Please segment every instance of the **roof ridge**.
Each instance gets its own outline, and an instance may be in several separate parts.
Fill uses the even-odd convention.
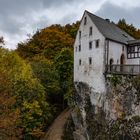
[[[107,22],[109,21],[107,21],[103,18],[92,13],[86,10],[84,11],[88,13],[88,14],[92,14],[91,15],[101,19]]]
[[[106,23],[111,24],[115,26],[122,31],[126,33],[125,31],[121,29],[112,21],[111,22],[106,20],[106,19],[103,18],[92,13],[86,10],[85,11],[93,16],[94,16],[100,19],[105,21]]]

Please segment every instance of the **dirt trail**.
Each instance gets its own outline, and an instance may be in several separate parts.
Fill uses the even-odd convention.
[[[63,140],[61,138],[63,135],[64,126],[69,116],[70,116],[71,110],[67,109],[65,109],[54,121],[53,123],[47,132],[44,138],[40,139],[43,140]]]

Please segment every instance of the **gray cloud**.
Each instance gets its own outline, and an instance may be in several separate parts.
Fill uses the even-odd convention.
[[[29,1],[23,0],[10,0],[12,1],[6,0],[0,0],[0,18],[2,22],[0,24],[0,30],[5,31],[11,33],[16,33],[20,32],[20,28],[24,27],[26,23],[27,24],[30,24],[33,20],[34,13],[40,13],[48,9],[55,10],[62,7],[63,6],[67,4],[71,5],[76,0],[27,0]],[[40,22],[38,21],[34,21],[35,27],[37,23],[38,24],[41,28],[44,25],[44,19],[40,16]],[[46,22],[47,20],[47,12],[46,14]],[[80,1],[81,0],[77,0],[76,2]],[[43,19],[43,21],[41,21],[42,19]],[[55,15],[58,16],[60,15]],[[54,16],[53,18],[55,18]],[[34,26],[33,24],[32,26]]]
[[[67,11],[66,11],[65,7],[67,6],[67,8],[74,4],[75,2],[77,3],[81,0],[27,0],[0,0],[0,20],[1,18],[0,27],[0,36],[4,36],[4,37],[8,44],[8,47],[13,48],[15,48],[16,44],[15,46],[10,46],[12,43],[13,45],[15,40],[15,44],[22,40],[16,40],[19,39],[27,38],[27,34],[35,32],[36,30],[47,26],[53,23],[65,23],[67,22],[66,19],[71,19],[67,21],[70,22],[73,17],[72,14]],[[67,17],[71,17],[72,18],[67,18]],[[10,40],[11,38],[11,42],[9,42]]]
[[[71,4],[76,1],[76,3],[80,2],[80,0],[43,0],[43,4],[46,8],[47,7],[53,6],[51,7],[57,6],[61,7],[61,5],[67,4]]]
[[[0,36],[3,35],[7,41],[7,47],[11,48],[15,48],[17,43],[27,38],[27,34],[35,32],[38,29],[43,28],[51,24],[63,24],[75,22],[75,21],[80,19],[85,9],[89,10],[89,11],[93,12],[97,11],[96,14],[100,16],[105,18],[109,18],[114,21],[116,22],[117,21],[121,18],[125,18],[129,23],[132,23],[138,27],[140,27],[139,22],[140,24],[140,19],[138,14],[140,13],[140,7],[126,8],[120,5],[120,7],[110,3],[108,2],[114,0],[82,0],[84,1],[78,0],[25,0],[0,0]],[[137,0],[135,0],[136,3]]]
[[[140,28],[140,23],[139,25],[140,21],[139,15],[140,11],[140,6],[138,7],[133,7],[128,9],[126,5],[125,5],[121,7],[122,6],[117,6],[109,2],[105,2],[107,3],[104,3],[101,7],[96,13],[98,15],[105,18],[109,18],[111,20],[115,22],[118,22],[118,20],[124,18],[126,21],[127,22],[130,24],[132,24],[138,28]]]

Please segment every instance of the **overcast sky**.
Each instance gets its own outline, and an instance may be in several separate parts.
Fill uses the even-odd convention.
[[[23,41],[27,39],[27,35],[35,33],[37,29],[40,29],[48,26],[52,24],[60,24],[64,25],[65,24],[74,22],[81,19],[84,10],[87,10],[95,14],[104,18],[108,18],[112,21],[116,22],[121,18],[125,18],[127,22],[131,24],[131,23],[138,28],[140,28],[140,0],[0,0],[0,36],[3,36],[6,42],[5,46],[11,49],[15,49],[18,42]]]

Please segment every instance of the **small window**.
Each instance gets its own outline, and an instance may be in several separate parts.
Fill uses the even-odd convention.
[[[79,53],[81,50],[81,45],[79,45]]]
[[[124,46],[122,46],[122,51],[124,51]]]
[[[79,31],[79,39],[81,39],[81,31]]]
[[[79,65],[81,65],[81,59],[79,59]]]
[[[99,39],[95,41],[95,45],[97,49],[99,46]]]
[[[92,48],[92,42],[93,41],[89,42],[89,50],[93,49]]]
[[[135,47],[128,47],[127,50],[128,48],[128,53],[136,52],[135,51]]]
[[[109,62],[110,64],[110,71],[114,70],[113,69],[113,63],[114,61],[112,57]]]
[[[85,17],[84,20],[84,25],[88,24],[87,23],[87,17]]]
[[[77,46],[75,49],[76,53],[77,51]]]
[[[92,27],[90,27],[89,30],[89,34],[91,37],[92,33]]]
[[[92,63],[92,59],[93,58],[89,57],[89,65],[93,64]]]

